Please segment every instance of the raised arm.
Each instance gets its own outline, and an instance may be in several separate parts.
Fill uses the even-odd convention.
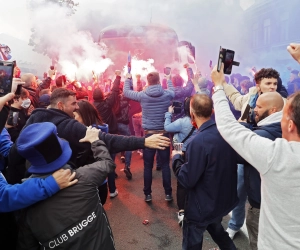
[[[234,150],[249,163],[257,169],[261,174],[265,174],[269,169],[274,158],[278,153],[275,142],[265,138],[263,138],[246,128],[237,121],[230,110],[227,98],[223,90],[219,90],[213,94],[214,107],[215,113],[215,117],[218,129],[223,138],[227,141]],[[222,86],[222,82],[224,78],[223,71],[223,67],[219,73],[215,67],[211,75],[215,86]]]
[[[194,86],[192,80],[194,76],[193,77],[193,72],[192,68],[190,68],[188,64],[185,64],[184,67],[185,67],[187,71],[188,79],[186,86],[179,89],[178,90],[180,91],[176,91],[175,89],[175,99],[185,97],[191,96],[193,89]]]
[[[175,97],[175,93],[173,84],[171,79],[171,75],[165,75],[166,80],[167,78],[167,83],[168,89],[165,91],[168,91],[172,97],[173,98]]]
[[[138,92],[130,89],[130,87],[132,84],[132,79],[131,74],[128,73],[126,76],[126,80],[125,80],[123,92],[125,97],[130,98],[128,99],[134,100],[139,102],[141,101],[141,97],[143,92]]]
[[[113,83],[113,86],[109,95],[105,100],[105,102],[109,105],[107,106],[113,107],[116,102],[117,102],[119,97],[120,89],[121,75],[120,77],[121,72],[118,70],[116,70],[115,73],[116,77]]]
[[[241,111],[243,106],[245,102],[247,102],[249,98],[249,93],[245,95],[241,95],[241,93],[235,88],[231,85],[230,85],[225,82],[224,83],[224,90],[226,95],[230,101],[233,105],[236,110]]]
[[[168,112],[165,113],[165,117],[164,130],[168,132],[175,133],[177,133],[181,131],[181,124],[180,119],[175,120],[177,121],[172,122],[172,113],[174,112],[174,108],[175,107],[171,106],[168,108]]]

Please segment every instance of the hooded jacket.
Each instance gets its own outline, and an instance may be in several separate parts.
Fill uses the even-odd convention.
[[[50,198],[34,205],[25,210],[23,219],[20,226],[17,250],[39,250],[42,245],[46,249],[64,249],[81,250],[85,249],[90,250],[101,250],[99,249],[111,250],[115,249],[113,237],[107,217],[99,199],[97,187],[101,185],[105,179],[108,173],[114,172],[115,166],[105,145],[102,141],[99,140],[92,143],[91,146],[96,162],[79,168],[76,171],[77,184],[62,190]],[[32,178],[44,178],[37,175]]]
[[[142,111],[142,126],[144,130],[164,130],[164,116],[167,111],[170,104],[175,95],[173,85],[171,80],[168,80],[168,90],[164,90],[160,84],[152,85],[149,86],[144,90],[140,92],[129,90],[132,83],[132,79],[126,79],[124,86],[124,96],[130,99],[135,100],[141,103]]]
[[[247,162],[244,165],[244,181],[247,194],[250,205],[256,208],[260,209],[261,197],[261,181],[259,172],[252,166]],[[277,138],[281,138],[282,136],[281,126],[280,122],[282,117],[282,111],[272,114],[259,122],[257,127],[253,127],[253,132],[262,137],[264,137],[274,141]]]

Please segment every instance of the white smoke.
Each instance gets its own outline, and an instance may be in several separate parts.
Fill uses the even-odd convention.
[[[135,57],[132,57],[131,62],[131,73],[133,76],[138,74],[142,76],[140,77],[146,77],[148,73],[156,71],[155,67],[153,66],[154,62],[154,60],[152,59],[144,60],[140,60]],[[128,68],[126,64],[123,69],[123,71],[124,77],[128,72]]]
[[[84,79],[88,80],[92,78],[92,70],[97,74],[103,73],[113,62],[109,58],[105,58],[106,51],[105,47],[101,46],[94,42],[94,40],[89,31],[83,31],[78,29],[74,20],[74,16],[66,16],[68,9],[60,6],[56,4],[43,2],[34,4],[34,10],[32,13],[34,35],[33,40],[37,45],[36,50],[41,51],[48,55],[52,59],[57,60],[59,64],[58,69],[62,74],[66,74],[70,79]]]

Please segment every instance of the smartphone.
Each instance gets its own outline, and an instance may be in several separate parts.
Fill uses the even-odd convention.
[[[174,108],[174,114],[180,114],[182,110],[182,102],[177,101],[173,101],[172,104],[172,105]]]
[[[12,62],[0,61],[0,96],[3,96],[11,92],[12,88],[13,75],[14,69],[14,62]]]
[[[165,75],[169,75],[171,72],[171,68],[169,67],[165,67],[164,69],[164,73]]]
[[[212,68],[212,60],[210,60],[209,64],[209,68]]]
[[[223,49],[220,45],[219,55],[218,60],[217,71],[220,72],[221,68],[221,67],[223,60],[225,49]]]
[[[235,52],[231,50],[228,50],[227,48],[224,61],[224,74],[231,74],[232,70],[232,68],[234,60],[234,56]]]
[[[231,50],[220,47],[218,62],[217,71],[220,72],[222,63],[224,63],[224,74],[231,74],[233,65],[237,65],[238,67],[239,63],[234,63],[234,58],[235,52]]]
[[[13,126],[14,126],[14,127],[18,125],[19,112],[16,112],[10,111],[8,116],[7,123],[8,125]]]

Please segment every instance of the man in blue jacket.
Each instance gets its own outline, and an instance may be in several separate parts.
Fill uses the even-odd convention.
[[[274,141],[277,138],[282,138],[282,133],[281,126],[280,122],[282,118],[282,111],[284,104],[284,102],[280,94],[276,92],[269,92],[263,94],[257,99],[256,106],[254,110],[257,127],[254,127],[253,132],[262,137],[264,137]],[[247,161],[243,162],[244,166],[244,182],[250,206],[247,213],[246,224],[249,237],[250,245],[251,249],[253,250],[257,249],[258,231],[259,220],[261,200],[261,180],[259,172],[251,165]]]
[[[211,99],[207,95],[201,94],[195,94],[191,100],[190,109],[192,122],[198,130],[198,132],[188,145],[184,161],[180,151],[172,151],[173,159],[173,170],[180,184],[187,189],[187,194],[185,206],[185,213],[183,225],[183,242],[182,246],[183,250],[191,250],[202,249],[203,233],[207,230],[221,249],[236,249],[235,245],[221,225],[222,217],[227,214],[234,208],[237,203],[237,156],[234,150],[225,141],[218,132],[215,122],[210,118],[213,111],[213,104]]]
[[[168,78],[168,89],[164,90],[160,83],[159,72],[152,72],[147,75],[148,87],[144,90],[140,92],[134,91],[130,89],[132,82],[131,74],[127,74],[124,87],[124,96],[130,99],[140,102],[142,109],[142,126],[144,130],[146,138],[154,134],[162,134],[168,138],[169,134],[164,131],[164,115],[168,110],[171,101],[175,95],[173,85],[169,75],[165,77]],[[161,163],[163,182],[163,186],[165,190],[165,201],[172,201],[171,173],[169,164],[170,158],[170,147],[164,147],[166,149],[158,150],[158,154]],[[152,169],[156,150],[154,149],[145,148],[143,153],[144,167],[144,187],[145,201],[149,203],[152,199],[151,191],[152,179]]]

